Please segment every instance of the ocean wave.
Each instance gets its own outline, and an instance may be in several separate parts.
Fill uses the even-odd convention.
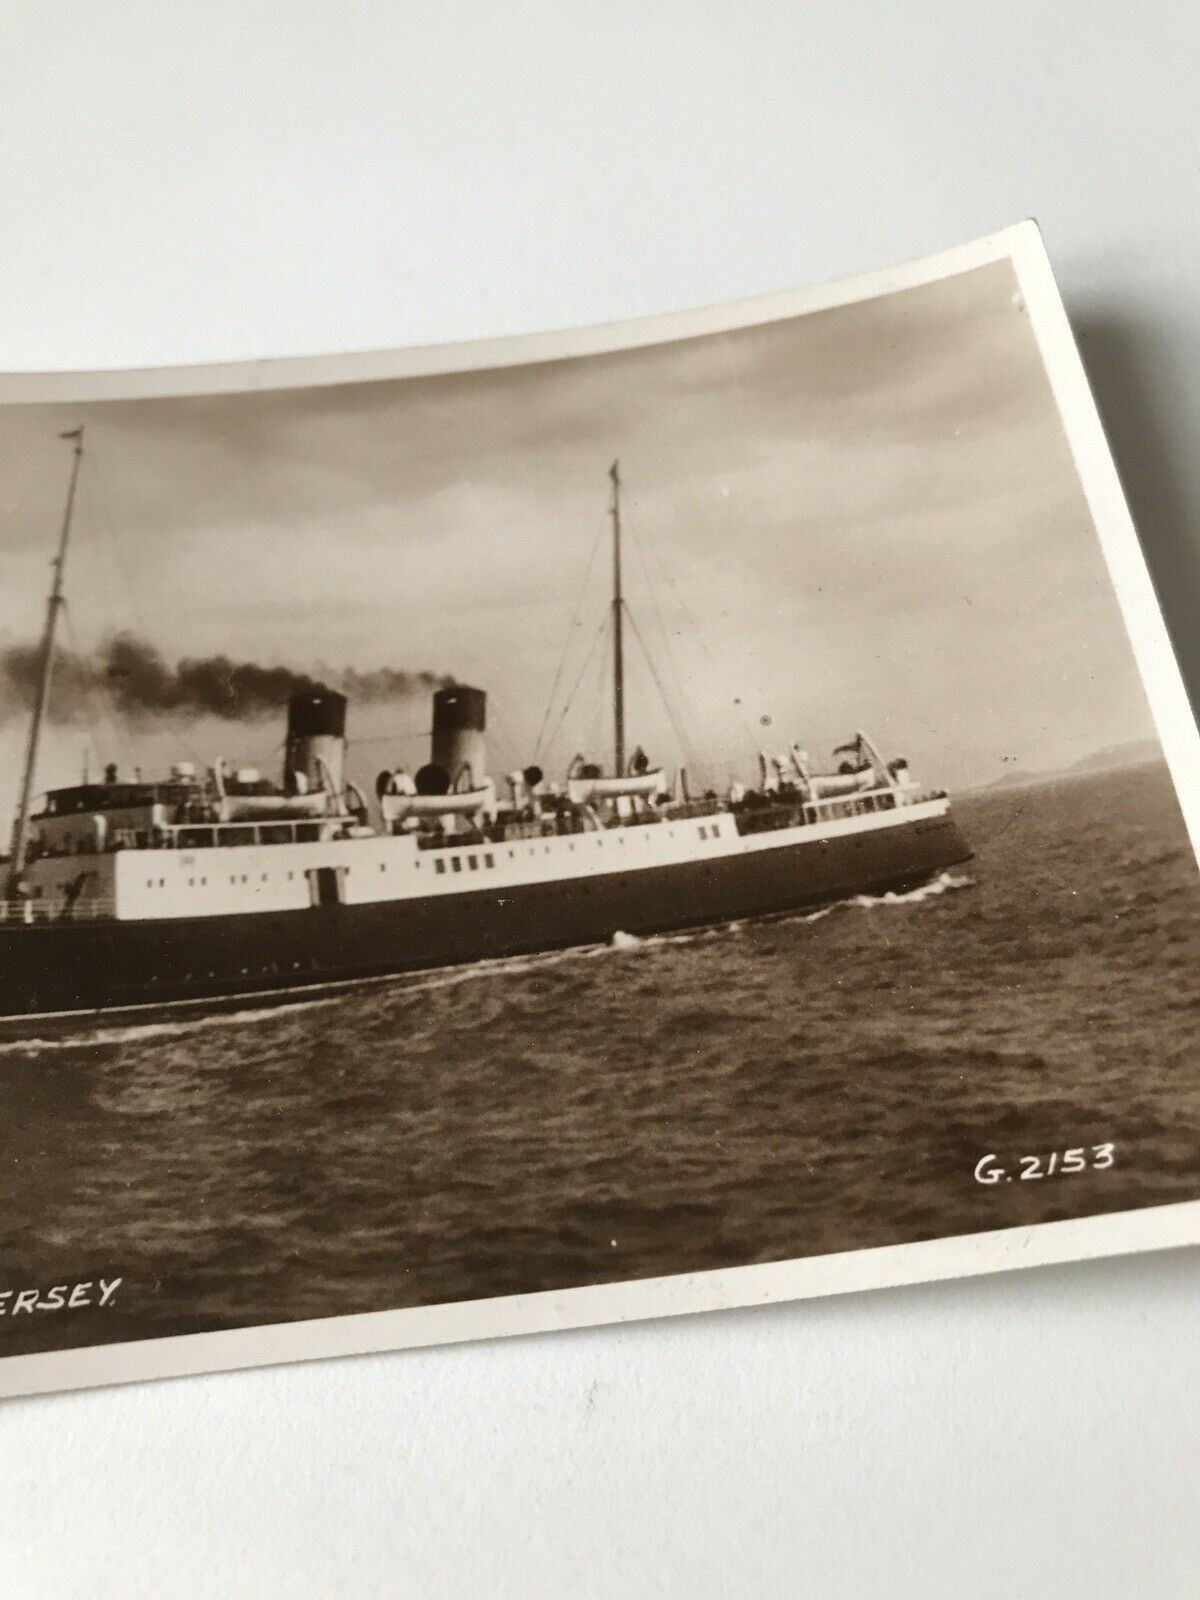
[[[305,1010],[337,1003],[347,989],[360,991],[385,986],[397,997],[439,991],[465,983],[498,977],[527,975],[563,964],[613,955],[653,951],[722,939],[740,933],[746,925],[742,918],[728,922],[664,934],[640,936],[619,929],[607,943],[480,961],[437,969],[425,974],[396,974],[339,985],[337,990],[263,1006],[142,1022],[97,1026],[87,1032],[66,1030],[60,1035],[0,1041],[0,1056],[129,1044],[182,1036],[213,1027],[240,1026],[289,1016]],[[850,907],[865,908],[914,905],[952,891],[975,886],[974,878],[956,877],[948,871],[909,892],[857,896],[771,920],[786,923],[810,924]]]
[[[535,952],[520,956],[480,960],[454,966],[438,968],[423,974],[398,974],[374,981],[389,984],[395,994],[407,995],[438,991],[469,981],[512,975],[520,975],[537,972],[573,961],[592,959],[609,953],[616,947],[610,944],[597,944],[554,951]],[[647,942],[630,935],[618,935],[633,942],[629,947]]]

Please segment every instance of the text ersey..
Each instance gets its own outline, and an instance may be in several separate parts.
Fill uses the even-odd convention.
[[[57,1285],[46,1289],[32,1288],[0,1290],[0,1316],[76,1310],[92,1307],[103,1308],[112,1306],[117,1291],[123,1280],[120,1276],[109,1279],[101,1277],[93,1281],[81,1281],[73,1284]]]

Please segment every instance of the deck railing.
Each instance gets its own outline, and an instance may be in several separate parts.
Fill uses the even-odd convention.
[[[36,858],[59,858],[80,855],[108,855],[125,851],[155,849],[188,850],[221,847],[307,842],[317,842],[336,835],[345,828],[346,818],[316,818],[312,819],[282,819],[227,822],[188,822],[143,829],[114,829],[99,849],[92,847],[82,851],[76,848],[38,850]]]
[[[66,922],[77,924],[109,922],[116,918],[116,901],[110,896],[81,897],[68,906],[59,901],[51,901],[38,898],[0,900],[0,927],[34,927]]]

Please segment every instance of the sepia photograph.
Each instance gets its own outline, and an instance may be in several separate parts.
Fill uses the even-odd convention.
[[[1200,968],[1196,731],[1036,232],[1027,226],[960,252],[774,305],[437,353],[387,372],[327,360],[231,375],[128,373],[8,381],[0,414],[0,793],[12,824],[0,873],[0,1389],[9,1392],[715,1306],[1014,1264],[1089,1254],[1197,1238]]]

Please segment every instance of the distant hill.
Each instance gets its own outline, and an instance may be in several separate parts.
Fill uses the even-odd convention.
[[[1157,739],[1144,739],[1108,747],[1083,758],[1065,770],[1071,773],[1097,772],[1131,766],[1162,759],[1162,749]]]
[[[1031,773],[1018,769],[1006,773],[999,778],[991,782],[977,786],[976,791],[1025,787],[1038,782],[1044,781],[1055,774]]]
[[[1030,772],[1019,770],[1008,772],[989,784],[979,787],[990,790],[1025,787],[1069,777],[1113,771],[1162,759],[1161,747],[1156,739],[1145,739],[1110,746],[1086,756],[1067,767]]]

